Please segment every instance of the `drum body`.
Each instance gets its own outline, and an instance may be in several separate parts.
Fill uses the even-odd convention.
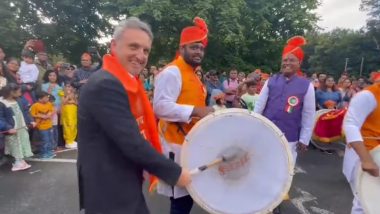
[[[322,109],[317,111],[315,120],[311,142],[313,145],[319,149],[326,150],[337,150],[344,151],[345,147],[344,138],[342,127],[343,119],[347,109],[336,110],[330,109]]]
[[[220,157],[225,152],[232,148],[244,151],[243,155],[230,162],[224,163],[193,176],[191,185],[187,187],[188,191],[193,198],[202,208],[211,213],[218,214],[233,214],[268,213],[281,203],[290,188],[293,175],[293,162],[291,153],[286,139],[282,132],[271,122],[263,116],[240,109],[227,109],[216,112],[204,118],[195,125],[186,137],[182,150],[181,163],[184,168],[192,169],[211,162]]]
[[[360,168],[358,171],[357,177],[356,188],[358,196],[359,196],[360,202],[366,214],[376,214],[380,213],[380,202],[379,204],[380,196],[380,177],[374,177],[369,174],[370,173],[365,172]],[[380,167],[380,146],[377,147],[371,151],[371,154],[374,160],[379,167]]]

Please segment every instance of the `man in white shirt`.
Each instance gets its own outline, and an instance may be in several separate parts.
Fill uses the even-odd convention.
[[[38,67],[34,63],[34,58],[35,56],[33,52],[29,50],[23,50],[22,52],[22,56],[23,60],[21,63],[20,70],[19,68],[19,73],[22,83],[34,83],[37,81],[39,73]]]
[[[206,90],[197,76],[194,69],[200,65],[204,56],[204,50],[207,44],[207,36],[208,32],[206,23],[201,19],[197,17],[194,20],[195,26],[186,27],[182,32],[180,41],[179,56],[162,71],[158,75],[155,84],[154,98],[153,105],[156,116],[160,119],[159,124],[159,131],[164,154],[179,164],[182,144],[185,136],[191,129],[199,119],[214,111],[212,107],[206,107]],[[186,214],[190,212],[193,205],[193,201],[184,188],[172,187],[160,181],[157,192],[171,198],[171,214]]]
[[[379,168],[374,161],[369,152],[372,149],[380,145],[380,72],[379,72],[373,76],[374,84],[354,96],[350,103],[343,125],[343,128],[346,136],[347,146],[345,153],[343,165],[343,172],[349,182],[354,195],[353,205],[351,214],[364,214],[364,211],[356,194],[355,188],[356,184],[356,173],[359,167],[373,176],[378,177],[379,175]]]

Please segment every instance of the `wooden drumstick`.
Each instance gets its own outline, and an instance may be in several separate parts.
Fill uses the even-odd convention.
[[[230,151],[225,154],[222,155],[222,157],[215,160],[206,165],[203,165],[192,170],[190,172],[191,175],[195,175],[199,173],[204,171],[209,168],[217,165],[223,162],[231,161],[232,160],[239,156],[241,153],[241,151],[239,150],[231,149]]]

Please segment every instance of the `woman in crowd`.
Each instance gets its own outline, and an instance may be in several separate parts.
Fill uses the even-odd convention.
[[[347,78],[342,83],[342,85],[340,89],[342,100],[342,106],[344,107],[348,107],[350,101],[353,96],[354,96],[355,92],[351,87],[352,87],[352,83],[351,79]]]
[[[238,77],[238,82],[241,83],[245,81],[246,74],[243,72],[239,72]]]
[[[8,83],[20,83],[20,78],[18,74],[19,69],[20,65],[18,60],[16,58],[12,57],[7,60],[7,70],[4,71],[4,74],[6,78]]]
[[[53,118],[53,149],[56,149],[58,145],[59,135],[58,124],[59,126],[58,119],[60,115],[61,103],[61,98],[58,94],[63,90],[62,88],[59,84],[58,76],[56,72],[52,70],[48,70],[45,74],[44,78],[44,82],[45,82],[41,87],[42,91],[44,91],[48,93],[54,97],[54,110],[55,110]],[[62,146],[64,145],[59,145]]]
[[[341,106],[342,101],[342,97],[340,92],[335,83],[335,81],[333,77],[332,76],[328,76],[322,84],[320,89],[316,91],[316,97],[317,105],[318,109],[331,109],[340,108]]]
[[[75,148],[77,147],[77,143],[75,140],[77,136],[77,103],[78,105],[77,99],[77,95],[72,83],[68,82],[66,82],[64,87],[64,91],[59,94],[62,98],[62,107],[61,109],[62,115],[63,135],[65,142],[65,147],[71,149],[71,148]]]

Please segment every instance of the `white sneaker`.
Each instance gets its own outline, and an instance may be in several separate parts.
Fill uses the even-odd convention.
[[[13,166],[11,170],[14,172],[17,171],[25,170],[30,168],[32,166],[26,163],[27,162],[23,162],[19,164],[13,164]]]
[[[66,144],[65,147],[68,149],[76,149],[77,147],[77,142],[74,141],[74,142],[70,144]]]

